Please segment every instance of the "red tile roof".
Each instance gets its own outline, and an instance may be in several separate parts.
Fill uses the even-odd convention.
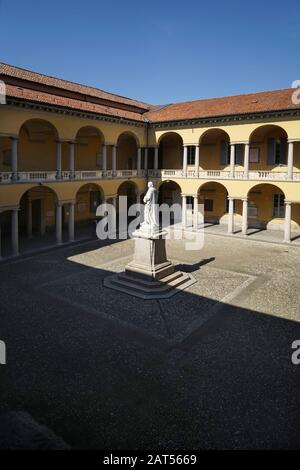
[[[291,88],[287,89],[271,91],[219,98],[199,100],[170,104],[156,110],[154,109],[144,115],[151,121],[154,122],[192,119],[213,117],[244,114],[273,111],[300,109],[300,105],[293,104],[292,99],[292,94],[295,90]]]
[[[300,105],[293,104],[292,95],[295,90],[291,88],[287,89],[247,94],[242,95],[169,104],[161,106],[155,106],[103,91],[98,89],[52,77],[5,64],[0,64],[0,78],[6,81],[7,96],[35,102],[48,104],[120,118],[128,119],[143,122],[149,121],[154,123],[194,119],[199,119],[247,114],[263,112],[278,111],[300,109]]]
[[[19,98],[28,101],[64,107],[85,112],[90,112],[114,117],[144,122],[144,119],[142,114],[102,105],[89,102],[88,101],[78,100],[61,96],[20,87],[12,85],[6,85],[6,93],[7,97]]]
[[[61,89],[105,100],[136,107],[141,108],[141,112],[151,109],[151,105],[135,100],[101,90],[97,88],[75,83],[46,75],[10,65],[8,64],[0,63],[0,75],[4,75],[27,81]]]

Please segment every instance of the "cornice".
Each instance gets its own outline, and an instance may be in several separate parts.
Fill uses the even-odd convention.
[[[153,129],[166,128],[172,128],[193,127],[199,125],[207,125],[219,123],[224,123],[231,124],[236,122],[240,122],[259,121],[269,119],[279,119],[287,117],[296,119],[300,117],[300,109],[289,109],[287,110],[273,111],[254,113],[235,115],[230,115],[218,116],[212,117],[187,119],[167,121],[153,122],[149,122],[149,127]]]
[[[18,106],[17,107],[44,111],[58,114],[62,114],[79,117],[83,118],[115,123],[120,124],[120,123],[136,127],[147,127],[147,122],[142,122],[120,117],[109,116],[91,112],[86,112],[74,109],[63,107],[58,105],[54,105],[39,103],[31,101],[25,101],[21,99],[11,97],[7,97],[6,105]]]
[[[154,129],[181,128],[185,128],[223,123],[228,124],[233,124],[237,122],[242,123],[247,123],[250,121],[260,121],[264,120],[288,118],[292,119],[296,119],[300,117],[300,109],[274,111],[234,115],[228,115],[211,117],[176,120],[168,121],[152,122],[145,118],[145,121],[136,121],[132,119],[110,116],[102,114],[72,109],[57,105],[53,105],[24,100],[12,97],[7,97],[7,101],[6,105],[10,105],[18,107],[44,111],[58,114],[62,114],[101,121],[127,125],[137,127]]]

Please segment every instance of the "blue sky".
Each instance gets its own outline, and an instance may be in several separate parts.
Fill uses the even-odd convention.
[[[119,94],[157,104],[290,87],[292,81],[300,78],[300,2],[293,0],[283,2],[266,0],[238,1],[154,0],[100,1],[54,0],[50,2],[39,0],[0,0],[0,55],[1,61],[71,80],[91,85]]]

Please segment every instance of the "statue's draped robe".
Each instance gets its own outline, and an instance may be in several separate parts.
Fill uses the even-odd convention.
[[[154,187],[150,187],[147,192],[143,200],[145,204],[144,215],[144,221],[143,226],[148,226],[153,229],[157,228],[159,225],[157,198],[157,191]]]

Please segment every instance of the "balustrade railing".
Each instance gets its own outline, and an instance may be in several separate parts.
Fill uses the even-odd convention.
[[[147,175],[150,178],[183,178],[216,179],[256,180],[271,181],[291,181],[293,180],[300,181],[300,171],[293,171],[293,178],[289,178],[286,171],[277,172],[261,170],[255,171],[249,171],[248,175],[243,171],[237,171],[232,175],[229,171],[215,170],[200,170],[198,171],[189,169],[186,173],[181,169],[150,169],[148,170],[119,170],[115,171],[109,170],[105,171],[101,170],[87,170],[71,172],[69,171],[62,171],[59,173],[56,171],[37,171],[19,172],[15,173],[11,172],[0,172],[0,184],[34,182],[45,182],[104,179],[115,178],[144,177]]]

